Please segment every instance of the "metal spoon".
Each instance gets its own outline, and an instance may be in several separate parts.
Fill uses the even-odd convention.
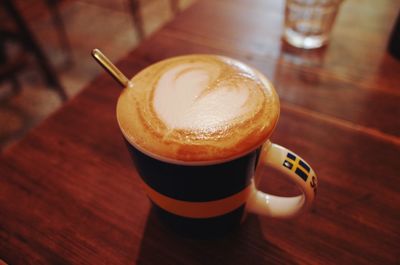
[[[118,82],[124,87],[128,87],[131,85],[130,81],[113,63],[98,49],[93,49],[92,51],[92,55],[97,62]]]

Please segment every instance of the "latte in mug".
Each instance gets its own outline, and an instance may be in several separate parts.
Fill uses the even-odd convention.
[[[174,230],[187,235],[198,237],[219,235],[239,226],[245,218],[247,212],[275,218],[293,218],[312,206],[317,188],[317,178],[310,165],[294,152],[269,141],[271,135],[279,117],[279,99],[271,83],[258,71],[236,60],[222,56],[210,55],[187,55],[167,59],[149,66],[134,76],[129,82],[125,77],[121,83],[129,85],[122,91],[117,104],[117,119],[140,179],[141,186],[145,191],[159,217]],[[302,194],[294,197],[281,197],[268,194],[258,190],[255,179],[266,176],[257,176],[256,168],[259,164],[273,167],[280,171],[300,188]]]
[[[202,163],[223,161],[238,157],[255,149],[263,143],[271,134],[279,116],[279,100],[270,82],[259,72],[240,62],[223,56],[207,55],[190,55],[177,57],[158,62],[143,70],[131,79],[132,87],[125,89],[119,99],[117,107],[117,118],[121,129],[127,141],[141,151],[153,157],[163,160],[182,163]]]

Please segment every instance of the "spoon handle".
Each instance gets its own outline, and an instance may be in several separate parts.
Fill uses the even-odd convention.
[[[93,49],[92,54],[92,55],[99,64],[117,81],[124,87],[128,87],[129,83],[129,79],[108,59],[99,49]]]

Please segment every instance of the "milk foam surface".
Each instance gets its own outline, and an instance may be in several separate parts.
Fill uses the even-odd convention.
[[[244,154],[254,149],[264,142],[272,132],[279,115],[279,100],[272,86],[265,77],[255,70],[237,61],[225,57],[210,55],[189,55],[164,60],[145,69],[135,76],[131,81],[133,86],[124,90],[119,99],[117,107],[117,118],[121,129],[126,139],[138,149],[154,157],[179,163],[213,162],[230,159]]]
[[[184,64],[175,67],[165,72],[161,77],[156,86],[154,96],[154,102],[153,106],[157,114],[166,125],[172,129],[211,130],[217,126],[222,126],[245,112],[247,108],[245,104],[249,96],[249,88],[238,85],[211,80],[213,66],[205,64]]]

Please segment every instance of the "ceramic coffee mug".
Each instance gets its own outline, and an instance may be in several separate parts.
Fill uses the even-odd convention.
[[[315,198],[317,187],[317,179],[313,170],[300,156],[281,146],[271,143],[269,139],[276,125],[279,114],[279,99],[271,83],[258,71],[238,61],[226,57],[213,55],[187,55],[172,58],[156,63],[146,68],[133,77],[129,86],[122,92],[117,105],[117,119],[141,179],[142,185],[160,217],[174,229],[185,234],[202,236],[224,233],[239,225],[247,212],[278,218],[291,218],[303,212],[311,206]],[[294,197],[281,197],[267,194],[257,189],[255,182],[255,169],[258,164],[271,166],[281,171],[301,189],[302,194]]]

